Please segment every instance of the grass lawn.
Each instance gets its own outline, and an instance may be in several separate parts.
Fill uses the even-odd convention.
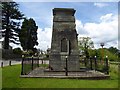
[[[110,79],[106,80],[89,80],[73,79],[60,79],[50,78],[52,79],[44,78],[20,78],[21,65],[19,65],[7,66],[2,69],[2,88],[118,88],[118,68],[117,66],[119,65],[113,65],[115,64],[111,65],[110,73],[111,77]]]
[[[0,90],[2,89],[2,69],[0,67]]]

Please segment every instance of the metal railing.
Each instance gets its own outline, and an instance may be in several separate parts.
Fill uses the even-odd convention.
[[[27,75],[28,74],[33,70],[38,67],[39,67],[39,57],[22,57],[22,64],[21,71],[21,75]]]
[[[109,74],[109,65],[108,58],[107,57],[102,60],[97,58],[98,57],[91,58],[91,57],[88,59],[84,59],[84,63],[83,63],[86,68],[86,69],[91,70],[99,71],[106,74]]]
[[[101,60],[96,57],[90,57],[89,59],[85,58],[84,58],[82,62],[80,62],[80,68],[83,66],[85,69],[85,71],[93,70],[103,72],[101,73],[109,74],[109,65],[108,58],[107,57]],[[21,75],[28,75],[30,72],[39,67],[39,64],[43,64],[44,60],[42,58],[36,57],[22,57],[22,66]],[[38,62],[41,60],[41,63]],[[46,64],[49,66],[49,63]],[[67,63],[66,61],[66,65],[67,67]],[[84,65],[81,65],[82,64]]]

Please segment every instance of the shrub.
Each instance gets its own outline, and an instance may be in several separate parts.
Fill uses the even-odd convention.
[[[49,58],[49,54],[46,54],[46,57]]]
[[[13,48],[13,53],[16,54],[22,55],[20,54],[22,54],[22,50],[19,48],[15,48],[14,50]]]
[[[26,56],[26,57],[34,55],[34,52],[31,50],[27,50],[29,51],[23,51],[22,54]]]

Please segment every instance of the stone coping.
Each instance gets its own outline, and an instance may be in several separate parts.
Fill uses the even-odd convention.
[[[66,76],[66,72],[64,71],[50,71],[43,68],[39,68],[41,67],[37,68],[32,71],[27,75],[20,75],[21,78],[54,78],[69,79],[97,79],[97,80],[101,79],[99,80],[104,79],[109,79],[110,75],[102,73],[102,72],[97,71],[93,70],[83,71],[70,71],[68,72],[68,76]]]
[[[108,79],[110,78],[110,75],[98,76],[46,76],[42,75],[44,76],[39,75],[41,76],[37,75],[20,75],[21,78],[52,78],[65,79],[89,79],[93,80],[91,79],[95,80]]]

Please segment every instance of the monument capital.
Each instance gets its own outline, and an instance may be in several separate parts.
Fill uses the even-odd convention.
[[[75,10],[72,8],[54,8],[53,11],[53,15],[62,15],[60,16],[69,15],[74,16],[76,10]]]

